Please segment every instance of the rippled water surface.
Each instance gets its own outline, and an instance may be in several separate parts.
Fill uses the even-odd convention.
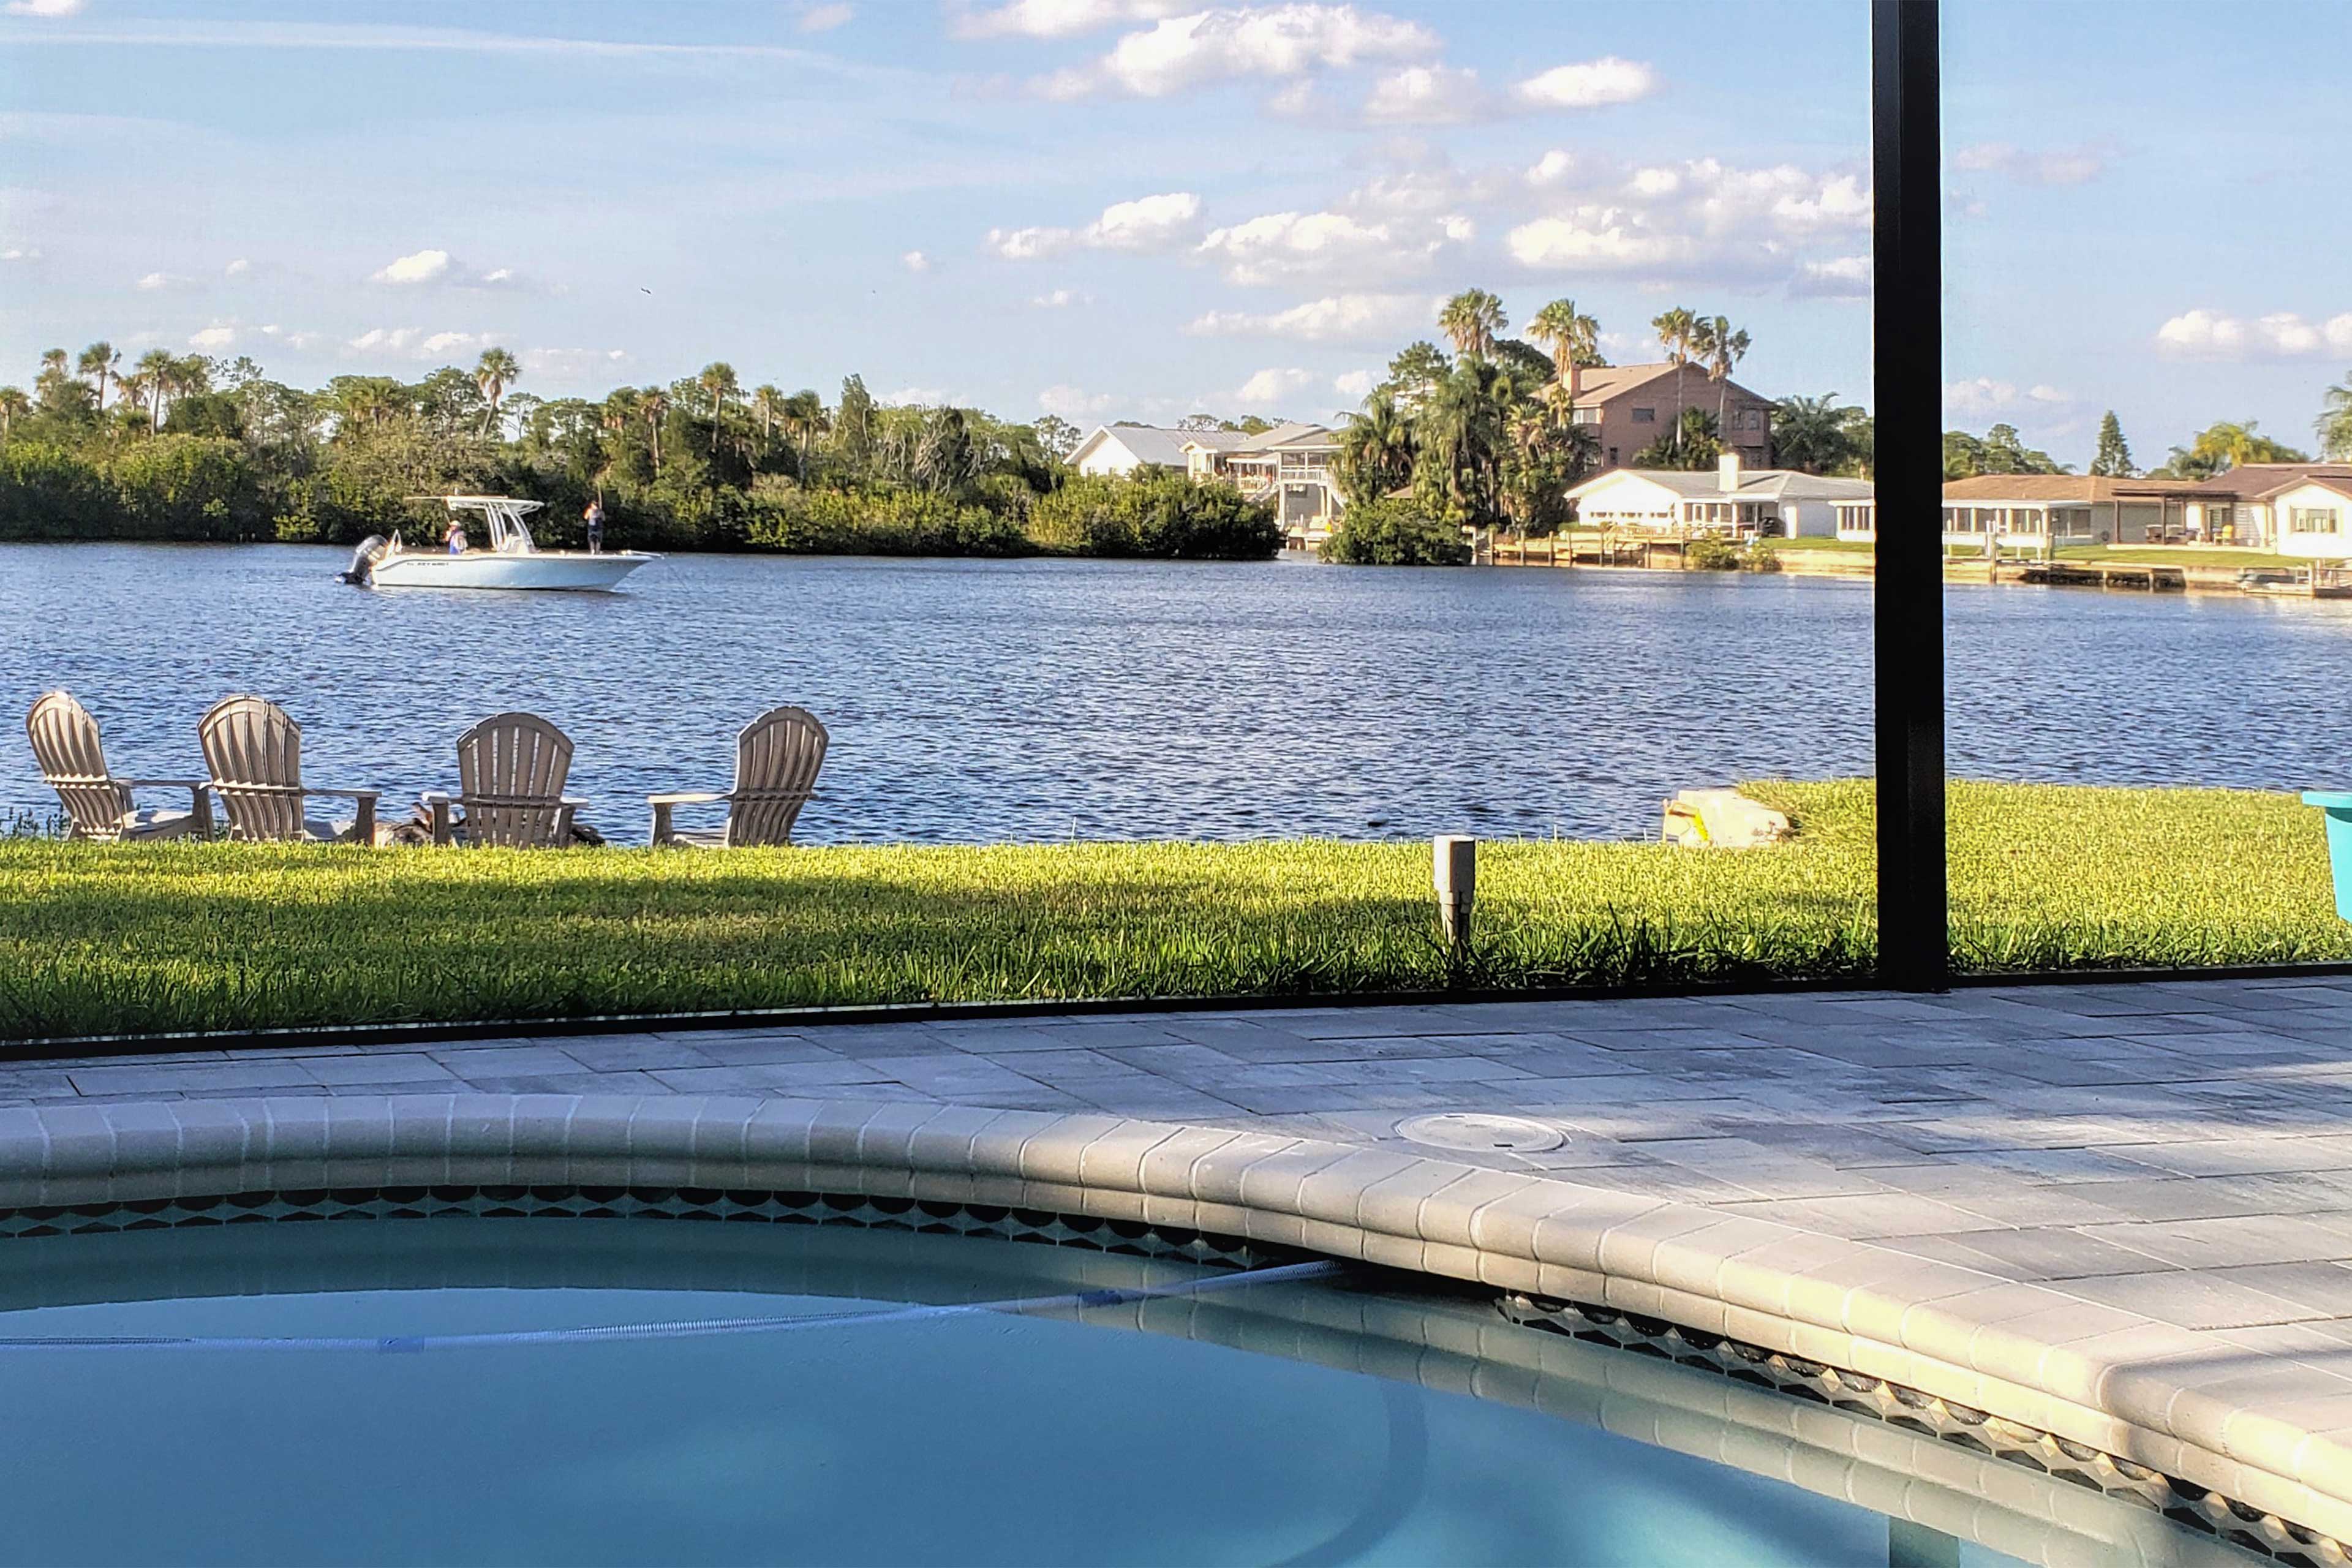
[[[727,786],[735,729],[766,706],[798,701],[827,722],[835,745],[801,837],[826,841],[1413,836],[1448,830],[1589,837],[1645,836],[1673,788],[1767,774],[1826,777],[1869,768],[1870,587],[1840,580],[1549,571],[1387,571],[1307,565],[677,557],[656,563],[614,595],[356,591],[334,581],[342,552],[307,547],[0,545],[0,703],[17,715],[42,689],[68,686],[100,715],[118,773],[196,773],[195,720],[217,696],[248,689],[283,701],[301,722],[310,782],[382,789],[394,816],[421,790],[455,786],[454,738],[473,719],[510,707],[545,713],[577,742],[571,790],[593,803],[583,818],[622,838],[643,838],[647,792]],[[2352,783],[2352,728],[2344,710],[2352,603],[1954,586],[1949,595],[1952,769],[1977,777],[2278,787]],[[54,810],[19,740],[0,766],[0,810]]]

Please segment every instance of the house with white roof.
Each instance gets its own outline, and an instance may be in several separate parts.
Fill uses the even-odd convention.
[[[1715,535],[1733,538],[1837,536],[1847,527],[1861,526],[1874,498],[1871,481],[1814,475],[1796,470],[1748,468],[1737,448],[1725,451],[1714,470],[1610,468],[1567,491],[1583,527],[1684,537]]]
[[[1081,474],[1126,476],[1149,464],[1181,469],[1196,481],[1233,483],[1246,497],[1269,500],[1285,532],[1295,542],[1312,546],[1325,538],[1344,505],[1329,470],[1339,443],[1329,427],[1301,422],[1287,422],[1256,434],[1225,430],[1188,430],[1126,424],[1099,426],[1073,450],[1069,461]]]

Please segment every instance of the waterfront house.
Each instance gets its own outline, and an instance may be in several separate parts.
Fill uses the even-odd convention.
[[[1344,505],[1330,471],[1339,447],[1335,434],[1324,426],[1292,421],[1251,437],[1226,432],[1205,432],[1190,435],[1183,445],[1186,470],[1197,482],[1223,481],[1234,484],[1247,497],[1272,501],[1284,533],[1296,543],[1312,546],[1325,539]]]
[[[1180,470],[1187,468],[1185,444],[1191,442],[1238,444],[1249,438],[1237,432],[1200,432],[1126,423],[1100,426],[1085,437],[1070,454],[1069,464],[1082,475],[1130,477],[1138,468],[1158,465]]]
[[[1750,470],[1764,470],[1770,456],[1770,402],[1733,381],[1715,382],[1699,366],[1650,363],[1580,370],[1571,419],[1593,431],[1601,467],[1612,469],[1631,464],[1635,455],[1672,431],[1680,409],[1698,406],[1712,416],[1722,410],[1722,441]]]
[[[1840,513],[1869,508],[1874,490],[1870,481],[1813,475],[1794,470],[1749,468],[1736,449],[1724,452],[1714,470],[1612,468],[1569,489],[1580,526],[1622,532],[1685,536],[1763,537],[1828,536],[1840,532]]]
[[[2352,510],[2352,466],[2338,464],[2248,464],[2198,480],[2126,481],[2136,486],[2165,485],[2161,515],[2147,534],[2122,537],[2240,546],[2329,559],[2352,554],[2352,546],[2343,543],[2347,510]]]

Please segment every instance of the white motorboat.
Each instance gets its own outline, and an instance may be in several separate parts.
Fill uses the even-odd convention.
[[[657,557],[642,552],[541,551],[536,544],[524,516],[541,508],[541,502],[503,497],[450,495],[427,499],[442,501],[460,529],[469,514],[479,514],[488,532],[488,549],[428,548],[405,544],[397,531],[388,540],[373,536],[359,546],[344,581],[377,587],[419,587],[513,590],[609,591],[640,566]]]

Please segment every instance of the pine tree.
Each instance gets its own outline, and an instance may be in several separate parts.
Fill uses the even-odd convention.
[[[2104,416],[2097,431],[2095,455],[2088,473],[2096,477],[2134,477],[2137,473],[2115,411],[2109,410]]]

